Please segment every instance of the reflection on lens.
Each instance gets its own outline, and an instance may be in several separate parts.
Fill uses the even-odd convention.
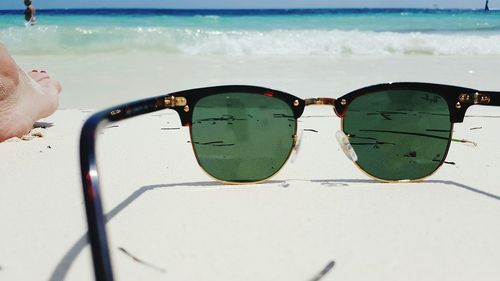
[[[296,128],[296,122],[291,107],[283,101],[277,98],[258,94],[246,93],[225,93],[203,97],[196,104],[193,111],[191,134],[194,150],[200,166],[209,174],[219,180],[230,182],[253,182],[263,180],[271,176],[279,170],[288,158],[293,146],[293,141]]]
[[[452,125],[448,106],[445,100],[439,95],[428,92],[407,90],[393,90],[376,92],[359,96],[350,103],[344,117],[343,124],[343,130],[349,137],[350,142],[358,157],[357,164],[366,172],[376,178],[389,181],[421,179],[433,173],[442,163],[446,156],[451,137]]]

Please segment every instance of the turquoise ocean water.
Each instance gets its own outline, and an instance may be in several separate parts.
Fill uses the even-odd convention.
[[[22,11],[0,11],[0,39],[13,54],[26,55],[88,54],[116,52],[155,52],[168,54],[211,55],[327,55],[335,56],[352,55],[390,55],[394,54],[453,55],[500,55],[500,11],[448,10],[362,9],[277,10],[51,10],[39,11],[37,24],[28,28],[24,26]]]

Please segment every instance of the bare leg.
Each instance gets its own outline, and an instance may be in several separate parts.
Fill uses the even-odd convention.
[[[57,108],[59,95],[61,87],[58,81],[52,80],[48,74],[39,72],[31,72],[27,74],[20,69],[2,44],[0,44],[0,142],[12,137],[20,137],[27,133],[38,119],[51,115]]]
[[[36,20],[36,8],[32,5],[30,5],[29,8],[30,9],[32,14],[31,19],[32,22],[35,22]]]

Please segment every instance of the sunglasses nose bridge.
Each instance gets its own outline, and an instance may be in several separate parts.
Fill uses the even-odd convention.
[[[339,112],[339,109],[336,104],[336,99],[334,98],[310,98],[304,100],[305,102],[305,106],[314,105],[327,105],[332,106],[335,113],[338,117],[343,117],[342,112]],[[344,106],[346,101],[344,99],[341,101],[342,105],[343,106]]]
[[[335,103],[336,99],[332,98],[308,98],[310,99],[305,99],[305,106],[314,105],[328,105],[335,106]]]

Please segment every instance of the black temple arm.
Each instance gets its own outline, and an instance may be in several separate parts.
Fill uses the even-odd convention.
[[[80,139],[80,157],[81,173],[85,203],[88,227],[88,236],[90,241],[94,265],[95,278],[100,281],[102,280],[109,281],[113,280],[113,276],[105,227],[105,220],[100,196],[98,168],[96,162],[96,145],[97,137],[102,127],[110,123],[149,113],[167,108],[163,101],[169,96],[160,96],[129,103],[95,113],[84,123]]]
[[[499,106],[500,106],[500,92],[488,91],[480,91],[482,92],[478,92],[478,98],[477,100],[478,104],[482,105]]]

